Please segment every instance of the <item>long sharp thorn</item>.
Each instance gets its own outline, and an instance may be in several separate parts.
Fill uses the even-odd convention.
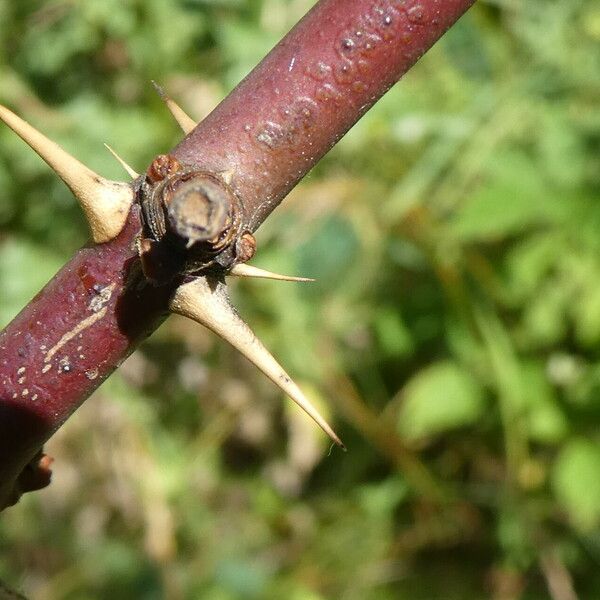
[[[316,279],[309,278],[283,275],[267,271],[244,263],[233,265],[228,274],[237,277],[271,279],[276,280],[298,282],[314,282]]]
[[[189,318],[205,326],[235,347],[239,351],[277,385],[313,419],[333,441],[341,447],[346,448],[337,435],[315,408],[242,319],[230,303],[225,282],[220,278],[206,276],[182,285],[175,291],[170,304],[171,311]]]
[[[86,216],[92,233],[93,240],[97,243],[107,242],[119,234],[124,225],[134,198],[133,188],[128,184],[104,179],[69,154],[56,144],[4,106],[0,105],[0,119],[27,143],[61,178],[79,201]]]
[[[183,131],[186,135],[192,131],[198,123],[193,119],[174,101],[167,95],[163,88],[154,81],[152,81],[152,84],[159,95]]]
[[[128,173],[132,179],[137,179],[140,175],[120,157],[115,151],[112,147],[105,143],[103,144],[106,148],[120,164],[124,169]]]

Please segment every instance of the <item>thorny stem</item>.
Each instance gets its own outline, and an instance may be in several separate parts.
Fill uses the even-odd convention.
[[[211,173],[232,171],[231,186],[243,203],[245,227],[254,232],[281,200],[346,131],[417,61],[472,4],[475,0],[321,0],[263,61],[204,121],[171,152],[183,163]],[[0,334],[0,508],[13,504],[23,492],[41,487],[48,481],[48,460],[39,450],[50,436],[166,316],[168,301],[178,280],[162,286],[151,286],[142,277],[136,246],[141,231],[140,208],[135,204],[121,233],[111,242],[83,247]]]

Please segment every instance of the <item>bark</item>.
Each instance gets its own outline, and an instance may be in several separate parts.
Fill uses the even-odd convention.
[[[472,4],[475,0],[321,0],[263,61],[204,121],[171,152],[181,162],[212,173],[232,171],[231,185],[243,203],[244,224],[254,232],[288,192],[339,139],[373,105]],[[178,280],[158,287],[147,283],[141,273],[136,245],[141,230],[140,209],[135,204],[123,231],[111,242],[83,247],[0,335],[0,509],[17,501],[22,492],[43,487],[49,480],[48,459],[39,453],[46,440],[166,316],[168,300]]]

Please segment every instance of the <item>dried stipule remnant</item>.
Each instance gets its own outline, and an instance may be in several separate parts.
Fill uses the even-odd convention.
[[[197,274],[210,268],[227,269],[240,260],[237,255],[242,254],[244,260],[248,260],[254,252],[255,244],[253,236],[240,232],[243,212],[240,200],[222,178],[214,174],[187,168],[168,155],[160,155],[153,161],[140,188],[139,197],[144,219],[145,237],[140,247],[144,263],[144,272],[154,279],[158,270],[151,264],[153,255],[159,255],[163,264],[172,262],[172,271],[161,269],[160,277],[169,279],[178,274]],[[160,252],[155,248],[156,244],[162,245]],[[171,253],[170,259],[165,257]]]

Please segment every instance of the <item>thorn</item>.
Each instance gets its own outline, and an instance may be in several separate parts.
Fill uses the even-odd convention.
[[[152,80],[152,84],[159,95],[183,131],[187,135],[195,128],[197,124],[191,117],[184,112],[182,108],[169,97],[161,86]]]
[[[103,143],[106,148],[121,165],[124,169],[131,177],[133,179],[137,179],[140,175],[130,166],[115,152],[113,148],[108,145],[109,144]]]
[[[316,279],[310,278],[290,276],[273,273],[244,263],[240,263],[233,266],[229,271],[228,275],[239,277],[271,279],[275,280],[299,282],[314,282]]]
[[[208,276],[198,278],[177,288],[170,304],[171,311],[189,318],[203,325],[231,344],[277,385],[313,419],[334,442],[341,447],[346,448],[337,435],[296,385],[242,319],[230,303],[225,282],[214,277]]]
[[[0,119],[27,143],[61,178],[80,202],[91,230],[93,240],[97,243],[106,242],[116,237],[123,228],[133,201],[134,194],[130,185],[122,182],[111,181],[103,178],[88,168],[11,111],[0,104]]]

